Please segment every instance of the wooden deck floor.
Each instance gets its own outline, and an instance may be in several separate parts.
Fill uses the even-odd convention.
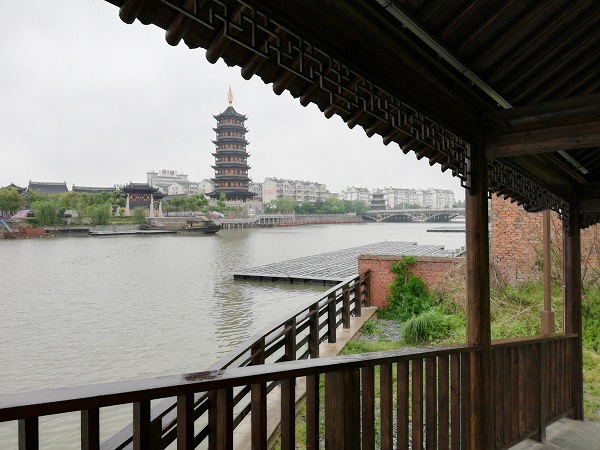
[[[451,255],[451,251],[445,250],[444,246],[438,245],[419,245],[414,242],[405,242],[385,241],[361,246],[284,261],[252,268],[242,269],[233,273],[235,280],[249,280],[269,282],[275,281],[292,283],[317,284],[333,285],[348,277],[358,275],[358,256],[362,254],[370,254],[392,256],[408,255],[413,256],[429,256],[442,257]]]

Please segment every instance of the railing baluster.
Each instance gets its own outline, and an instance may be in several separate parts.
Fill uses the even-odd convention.
[[[194,393],[188,393],[177,396],[177,450],[192,450],[194,447],[194,416],[193,412],[194,400]]]
[[[325,448],[351,450],[360,448],[360,369],[351,369],[342,371],[325,373]]]
[[[518,383],[519,387],[519,405],[518,409],[519,423],[519,436],[524,436],[527,430],[526,423],[526,411],[527,407],[526,386],[526,349],[524,345],[519,345],[518,349],[519,367]]]
[[[365,307],[370,307],[370,282],[371,278],[370,275],[370,271],[368,271],[364,274],[362,274],[364,287],[364,303]]]
[[[346,329],[350,328],[350,294],[349,289],[347,284],[345,284],[342,289],[342,318],[343,328]]]
[[[501,348],[491,349],[492,359],[492,381],[494,384],[494,412],[493,410],[495,421],[494,434],[496,447],[501,448],[504,442],[504,419],[503,415],[504,381],[502,373],[503,361],[503,352]]]
[[[437,374],[436,357],[425,359],[426,371],[426,386],[425,390],[426,394],[426,448],[431,449],[437,448],[437,412],[436,410],[438,406],[437,395],[437,388],[436,384]]]
[[[403,360],[398,362],[397,367],[397,442],[397,449],[409,449],[409,377],[409,360]]]
[[[319,421],[320,399],[320,393],[319,388],[320,376],[316,375],[306,376],[306,419],[307,435],[306,439],[307,443],[307,450],[319,450]]]
[[[527,401],[529,406],[526,411],[527,432],[533,431],[537,426],[537,407],[538,397],[535,382],[536,377],[535,374],[538,369],[537,364],[540,361],[536,361],[536,346],[528,345],[526,352],[527,365],[526,372],[526,379]]]
[[[361,408],[362,412],[362,442],[361,448],[364,450],[375,450],[375,383],[374,368],[371,366],[361,368],[361,382],[362,404]]]
[[[513,387],[511,377],[511,355],[510,348],[502,348],[502,378],[500,379],[505,388],[502,399],[503,407],[503,427],[504,431],[503,438],[503,443],[508,443],[511,439],[511,404]]]
[[[438,435],[438,449],[449,449],[449,388],[449,367],[448,356],[443,355],[438,357],[438,365],[439,369],[438,378]]]
[[[259,449],[266,448],[268,438],[267,433],[267,389],[265,382],[251,385],[251,436],[252,448]],[[251,348],[252,358],[252,365],[257,365],[264,364],[265,359],[264,344],[264,337],[260,341]]]
[[[416,359],[412,361],[412,447],[416,449],[422,449],[423,445],[423,359]]]
[[[362,315],[362,307],[361,288],[361,284],[359,280],[357,280],[356,282],[355,280],[354,291],[354,297],[355,313],[355,317],[361,317]]]
[[[519,434],[519,393],[520,389],[519,382],[519,370],[518,347],[513,346],[510,350],[511,362],[511,384],[512,388],[511,392],[512,396],[511,401],[512,406],[510,414],[511,414],[511,442],[518,438]]]
[[[450,363],[451,367],[450,371],[451,395],[451,448],[454,450],[460,449],[461,435],[461,393],[460,370],[460,354],[452,354],[450,357]]]
[[[470,353],[463,353],[460,355],[461,363],[461,368],[460,372],[461,376],[461,423],[461,434],[462,448],[467,450],[471,449],[471,405],[470,398],[471,386]]]
[[[81,412],[81,450],[98,450],[100,446],[99,425],[99,408],[93,408],[95,409],[83,410]]]
[[[216,450],[233,450],[233,388],[227,388],[225,389],[216,390],[216,418],[217,424],[216,428],[215,445]]]
[[[328,312],[328,343],[335,343],[336,341],[336,293],[332,292],[328,297],[327,314]]]
[[[150,448],[151,444],[150,406],[150,400],[145,400],[143,401],[133,403],[133,446],[134,450],[146,450]]]
[[[39,450],[39,417],[33,417],[35,418],[21,419],[18,422],[18,432],[19,450]]]
[[[380,412],[381,434],[381,449],[392,449],[393,443],[393,394],[392,371],[392,364],[381,364],[380,369]]]
[[[295,448],[295,378],[281,380],[281,445],[282,449],[291,450]],[[293,318],[285,323],[285,357],[286,361],[292,361],[296,359],[296,320]]]
[[[319,335],[319,309],[318,304],[312,304],[309,309],[310,314],[309,321],[309,350],[311,358],[319,358],[319,346],[320,342]]]

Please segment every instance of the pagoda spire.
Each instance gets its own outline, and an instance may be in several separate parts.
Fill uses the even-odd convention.
[[[233,95],[231,87],[231,85],[229,85],[228,98],[228,102],[229,106],[233,106]]]

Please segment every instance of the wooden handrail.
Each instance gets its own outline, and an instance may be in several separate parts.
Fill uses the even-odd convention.
[[[256,360],[252,362],[256,346],[260,343],[264,357],[263,363],[269,363],[286,361],[284,349],[289,348],[288,337],[293,336],[295,352],[298,359],[318,357],[318,351],[310,348],[326,340],[335,342],[336,331],[341,325],[344,317],[348,318],[363,306],[369,306],[368,294],[369,290],[370,272],[346,278],[339,284],[318,295],[317,299],[299,307],[283,317],[278,321],[267,326],[257,333],[248,338],[234,349],[208,368],[214,371],[257,364]],[[175,439],[174,429],[177,425],[177,398],[166,398],[151,409],[151,422],[163,430],[163,439],[167,445]],[[133,428],[130,424],[104,443],[103,449],[122,449],[133,440]],[[249,402],[243,395],[237,395],[231,399],[237,412],[234,424],[238,424],[249,411]],[[197,394],[194,399],[195,418],[207,413],[207,394]],[[286,334],[286,323],[295,323],[295,332]],[[272,391],[279,380],[267,384],[267,392]],[[312,316],[317,316],[316,323],[310,325]],[[206,425],[200,434],[207,434]],[[328,331],[322,332],[325,327]],[[243,401],[244,405],[239,404]]]
[[[254,365],[140,380],[126,381],[0,396],[0,421],[18,420],[22,436],[32,436],[32,448],[36,448],[39,416],[82,411],[82,436],[97,440],[99,408],[126,403],[133,403],[137,434],[131,437],[140,445],[149,440],[153,430],[149,409],[150,400],[168,397],[176,398],[177,412],[169,411],[168,418],[174,417],[177,427],[171,424],[160,439],[160,449],[175,440],[197,444],[208,437],[227,447],[233,442],[233,429],[243,416],[232,414],[236,399],[252,392],[252,404],[242,408],[253,417],[252,439],[260,449],[267,438],[260,418],[266,420],[266,399],[269,387],[282,382],[287,386],[287,412],[282,422],[288,438],[293,435],[294,416],[290,401],[294,398],[294,378],[307,376],[307,442],[316,443],[319,391],[316,383],[322,374],[326,379],[326,438],[338,445],[345,434],[328,430],[350,426],[345,432],[353,432],[361,419],[365,446],[372,448],[374,417],[371,409],[374,404],[373,367],[381,367],[381,391],[380,416],[382,445],[391,442],[391,429],[397,428],[399,442],[407,443],[411,433],[413,443],[420,442],[434,447],[452,441],[453,446],[462,447],[469,435],[470,355],[482,348],[465,346],[406,348],[392,351],[282,362],[277,364],[259,364],[263,359],[261,342],[252,349]],[[569,413],[572,409],[567,389],[569,372],[559,366],[566,364],[568,343],[575,335],[555,335],[546,338],[532,337],[499,341],[493,348],[495,413],[496,421],[495,448],[505,448],[527,437],[543,436],[547,424]],[[188,430],[200,414],[208,414],[208,421],[214,425],[196,429],[196,436]],[[392,395],[396,395],[401,408],[396,419],[390,401]],[[391,385],[392,365],[397,365],[398,376],[397,389]],[[350,406],[361,404],[365,415],[361,418]],[[332,411],[344,411],[348,418],[331,417]],[[294,357],[289,340],[287,350],[289,359]],[[412,413],[413,426],[409,426],[409,409]],[[357,402],[357,389],[361,391],[362,399]],[[409,398],[409,376],[412,386]],[[543,367],[552,368],[547,374]],[[294,326],[286,329],[292,334]]]
[[[242,367],[152,378],[122,381],[0,395],[0,422],[10,421],[85,410],[130,403],[144,402],[155,399],[255,384],[360,368],[447,355],[467,353],[478,351],[480,347],[461,345],[439,347],[412,347],[389,351],[357,354],[313,359],[288,361],[275,364],[253,365]]]

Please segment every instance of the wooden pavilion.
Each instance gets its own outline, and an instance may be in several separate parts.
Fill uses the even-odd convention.
[[[249,348],[254,366],[140,384],[118,392],[101,389],[105,401],[60,400],[82,411],[82,427],[89,442],[96,443],[98,408],[114,400],[134,402],[133,443],[142,449],[152,438],[150,399],[177,394],[177,441],[181,448],[191,448],[207,435],[213,448],[233,448],[233,387],[244,383],[252,386],[252,446],[259,449],[266,445],[266,382],[281,379],[282,399],[282,448],[293,448],[292,396],[295,377],[307,377],[307,447],[318,447],[314,405],[319,399],[314,377],[326,373],[326,442],[330,448],[374,448],[372,408],[372,367],[381,367],[381,447],[392,448],[392,426],[397,427],[397,447],[409,446],[409,409],[413,449],[425,443],[432,448],[505,448],[530,436],[544,440],[546,424],[565,416],[583,420],[580,229],[600,221],[600,32],[600,3],[593,0],[518,1],[332,0],[106,0],[119,7],[119,18],[129,24],[136,20],[164,29],[167,43],[206,49],[206,58],[213,63],[221,58],[229,65],[239,66],[243,77],[259,76],[279,95],[287,89],[304,106],[315,103],[328,119],[337,114],[352,128],[360,125],[368,136],[380,135],[385,145],[396,144],[403,153],[411,152],[459,178],[466,191],[468,288],[467,301],[467,341],[464,347],[345,358],[313,359],[258,366],[265,358],[265,338]],[[487,199],[490,194],[505,196],[532,211],[551,210],[558,213],[564,222],[564,329],[560,334],[492,343],[490,333],[488,223]],[[24,429],[35,426],[33,407],[21,403],[3,416],[20,411]],[[193,424],[200,406],[209,411],[208,426],[195,433]],[[392,413],[392,365],[398,372],[396,420]],[[285,323],[284,342],[295,342],[296,318]],[[295,348],[285,345],[286,360],[296,359]],[[209,390],[206,404],[192,393]],[[175,429],[166,427],[166,415],[162,417],[164,436]],[[353,312],[360,314],[360,294]]]

